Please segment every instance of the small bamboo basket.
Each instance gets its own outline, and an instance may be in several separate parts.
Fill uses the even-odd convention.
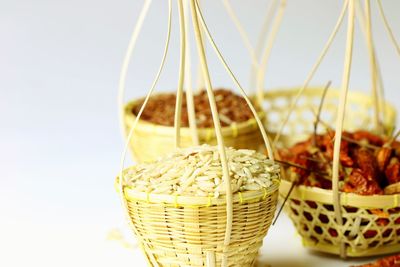
[[[295,186],[286,204],[285,210],[292,221],[302,239],[304,246],[317,251],[352,257],[361,257],[388,254],[400,251],[400,195],[364,196],[347,193],[340,193],[340,207],[343,224],[338,224],[333,204],[334,194],[332,190],[302,186]],[[317,106],[323,91],[322,87],[306,88],[292,113],[293,115],[287,123],[287,127],[280,137],[280,146],[288,147],[308,137],[313,130],[314,113],[309,108]],[[373,98],[365,93],[349,91],[348,95],[344,128],[349,131],[360,129],[370,129],[373,124]],[[272,91],[265,93],[266,103],[267,125],[273,126],[275,120],[284,120],[283,116],[288,109],[299,88]],[[321,118],[330,125],[334,125],[337,112],[340,91],[331,89],[326,94]],[[384,108],[385,118],[383,125],[387,132],[392,132],[396,121],[396,113],[394,107],[386,102]],[[293,183],[282,179],[280,190],[281,197],[286,198]],[[345,252],[341,251],[341,246],[345,246]],[[380,215],[376,214],[375,210],[380,210]],[[380,225],[383,219],[386,225]]]
[[[138,162],[150,162],[174,150],[175,131],[173,127],[163,126],[141,120],[139,120],[130,143],[130,148],[134,158]],[[260,133],[255,119],[253,118],[247,121],[239,123],[232,123],[230,126],[222,127],[222,132],[226,146],[239,149],[244,148],[255,150],[259,150],[263,143],[262,137]],[[143,102],[143,98],[129,102],[125,105],[124,114],[124,124],[126,133],[128,134],[136,118],[135,114],[131,110],[139,103]],[[214,128],[198,128],[197,132],[200,145],[205,143],[215,145],[217,141]],[[189,127],[181,128],[181,147],[189,147],[195,145],[193,141],[191,130]],[[264,112],[257,113],[262,120],[264,117]]]
[[[262,191],[246,192],[242,194],[234,194],[232,199],[233,209],[232,227],[229,247],[223,247],[227,221],[226,204],[226,198],[216,199],[209,197],[194,197],[148,194],[136,191],[132,188],[124,187],[124,194],[128,207],[130,219],[137,230],[136,236],[152,266],[221,266],[224,255],[227,259],[227,266],[254,266],[260,248],[274,216],[278,193],[279,182],[277,179],[268,190]],[[210,265],[211,260],[215,265]]]
[[[396,120],[396,113],[394,108],[383,100],[383,87],[377,59],[372,39],[370,1],[365,1],[364,10],[359,5],[360,1],[352,0],[346,0],[343,4],[343,8],[336,25],[318,60],[309,74],[303,86],[294,91],[286,91],[272,92],[266,97],[268,106],[266,110],[268,126],[275,125],[270,121],[279,120],[283,122],[279,128],[275,129],[276,135],[274,143],[277,146],[280,135],[282,145],[288,147],[313,133],[314,123],[319,114],[310,111],[310,107],[317,107],[323,97],[323,90],[319,88],[309,88],[309,84],[312,78],[334,39],[347,12],[348,16],[347,37],[341,90],[329,90],[326,95],[320,118],[335,130],[332,176],[332,191],[313,187],[297,186],[287,181],[282,182],[280,190],[283,197],[288,197],[287,211],[303,241],[304,245],[314,250],[340,255],[342,258],[381,255],[400,251],[400,194],[363,196],[339,191],[339,167],[340,149],[343,130],[351,131],[356,129],[373,130],[388,134],[393,131]],[[367,41],[370,62],[372,95],[368,96],[361,93],[349,92],[349,84],[351,71],[356,11]],[[381,2],[377,0],[381,15],[395,47],[399,47],[392,35],[382,9]]]
[[[388,254],[400,251],[400,195],[368,196],[362,196],[354,194],[340,193],[341,213],[343,220],[343,225],[337,223],[333,206],[333,191],[313,187],[297,186],[293,189],[286,205],[285,210],[288,214],[302,239],[304,246],[317,251],[352,257],[361,257]],[[305,89],[296,106],[292,111],[292,115],[279,139],[279,146],[288,147],[307,138],[313,130],[313,121],[316,119],[311,107],[317,107],[324,89],[323,87],[311,87]],[[347,98],[346,115],[344,119],[344,129],[351,131],[359,129],[370,129],[373,124],[373,98],[365,93],[349,91]],[[274,122],[283,120],[300,88],[296,88],[274,90],[265,93],[265,102],[266,122],[271,130],[271,137],[279,130]],[[325,96],[323,109],[320,115],[322,120],[330,125],[334,125],[336,119],[339,100],[340,90],[330,89]],[[384,106],[384,119],[383,124],[386,131],[391,132],[394,128],[396,120],[396,112],[394,107],[386,102]],[[292,183],[282,179],[280,190],[280,195],[283,199],[289,192]],[[382,210],[383,218],[373,213],[374,210]],[[388,223],[383,226],[378,223],[383,219]],[[346,246],[346,252],[341,251],[341,245]]]
[[[185,61],[187,39],[185,39],[186,25],[184,21],[189,8],[183,4],[183,0],[177,0],[179,12],[181,44],[180,56],[181,60],[178,86],[174,128],[154,126],[140,121],[140,116],[159,77],[159,72],[136,118],[128,118],[126,122],[132,124],[130,128],[121,162],[121,169],[118,182],[118,190],[130,225],[138,240],[139,245],[146,257],[150,266],[166,266],[170,267],[191,266],[206,266],[210,267],[221,266],[254,266],[260,248],[271,223],[276,208],[280,179],[272,180],[272,185],[261,190],[251,190],[232,194],[230,168],[225,151],[226,145],[230,145],[229,136],[235,136],[252,131],[255,123],[258,127],[270,158],[273,162],[274,158],[271,145],[261,119],[243,89],[226,63],[207,28],[199,6],[198,0],[190,0],[190,10],[194,30],[201,68],[210,105],[213,121],[220,162],[217,167],[221,168],[224,187],[226,194],[217,198],[211,197],[182,196],[174,194],[165,195],[138,191],[126,184],[122,178],[128,169],[124,169],[124,162],[131,140],[140,138],[140,136],[133,137],[135,132],[147,135],[140,150],[136,150],[136,154],[147,153],[146,158],[155,155],[147,152],[163,142],[174,143],[177,148],[186,146],[184,142],[185,130],[180,128],[180,118],[185,72]],[[203,38],[207,38],[230,76],[240,90],[254,116],[255,120],[234,129],[230,128],[221,128],[214,96],[203,42]],[[169,0],[169,33],[171,22],[171,0]],[[193,125],[194,117],[189,116],[189,124]],[[188,110],[194,110],[193,106],[189,107],[188,101]],[[160,71],[164,64],[165,52]],[[165,136],[166,139],[162,140],[159,136]],[[246,148],[252,147],[248,142]],[[141,133],[138,129],[145,129]],[[201,25],[204,32],[199,29]],[[171,134],[175,137],[172,141]],[[148,8],[145,3],[144,9]],[[224,138],[228,137],[227,143]]]

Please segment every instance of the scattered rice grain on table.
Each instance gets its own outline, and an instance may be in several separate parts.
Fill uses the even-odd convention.
[[[175,194],[187,196],[212,196],[216,198],[225,194],[225,186],[218,148],[216,146],[202,145],[202,146],[180,149],[155,162],[149,163],[143,163],[135,166],[127,171],[124,176],[124,183],[138,191],[159,194]],[[231,187],[233,193],[240,191],[260,190],[263,188],[268,188],[273,184],[272,179],[278,179],[280,170],[278,165],[274,163],[264,155],[252,150],[240,149],[226,148],[226,152],[231,180]]]

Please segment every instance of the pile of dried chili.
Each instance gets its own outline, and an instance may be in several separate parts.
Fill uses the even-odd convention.
[[[398,255],[394,255],[382,258],[373,263],[357,266],[355,267],[400,267],[400,254],[396,254]]]
[[[367,131],[360,130],[353,132],[343,132],[340,150],[340,167],[339,172],[340,186],[340,190],[344,192],[353,193],[364,195],[385,194],[384,188],[400,182],[400,142],[391,139],[393,138],[379,136]],[[312,186],[328,189],[332,188],[331,174],[332,170],[333,151],[335,131],[330,131],[321,135],[313,135],[305,141],[298,143],[287,149],[283,149],[278,152],[281,160],[294,164],[289,169],[290,175],[295,175],[294,179],[301,185]]]

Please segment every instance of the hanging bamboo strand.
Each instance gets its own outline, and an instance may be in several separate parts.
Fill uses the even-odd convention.
[[[197,128],[195,109],[194,102],[194,97],[193,93],[192,80],[191,59],[190,42],[189,34],[187,32],[185,35],[186,48],[185,51],[186,51],[185,62],[185,78],[186,98],[188,115],[189,127],[191,133],[192,141],[195,146],[199,145],[199,138]],[[185,24],[186,32],[189,27],[189,23],[190,11],[189,2],[185,0],[184,6]]]
[[[129,66],[133,51],[136,45],[137,39],[141,31],[143,24],[145,18],[148,12],[150,5],[152,1],[150,0],[146,0],[144,3],[133,31],[130,39],[126,53],[124,57],[123,63],[121,68],[119,80],[118,94],[118,98],[119,120],[121,133],[125,139],[126,135],[123,120],[124,122],[124,90],[125,92],[127,74]]]
[[[232,229],[233,215],[232,192],[228,166],[227,161],[225,150],[224,141],[222,135],[221,127],[220,123],[212,86],[211,81],[209,74],[205,52],[203,43],[201,38],[201,34],[198,15],[198,4],[196,0],[191,0],[190,4],[191,7],[192,19],[200,61],[202,69],[204,79],[206,84],[206,88],[209,99],[212,116],[214,124],[215,131],[217,139],[222,168],[223,176],[224,181],[226,189],[226,229],[224,238],[224,253],[227,248],[230,243]],[[223,267],[227,266],[227,257],[225,252],[222,259],[222,265]]]
[[[377,59],[376,51],[377,50],[373,49],[373,55],[375,63],[375,71],[377,78],[377,89],[378,87],[377,101],[379,105],[380,122],[382,127],[383,128],[383,122],[385,121],[386,115],[386,110],[384,102],[385,98],[384,89],[384,85],[383,83],[381,70],[378,58]],[[355,9],[356,13],[356,17],[358,20],[360,27],[361,30],[366,40],[366,43],[368,43],[367,36],[366,24],[366,20],[364,16],[362,7],[361,2],[361,0],[357,0],[356,3]],[[388,130],[389,129],[382,129],[384,130]]]
[[[126,211],[125,216],[127,216],[130,227],[135,234],[136,237],[140,240],[140,236],[133,222],[129,218],[129,213],[128,204],[124,194],[124,186],[123,175],[124,165],[128,148],[137,124],[152,93],[158,81],[165,64],[166,57],[168,53],[169,47],[171,29],[172,13],[172,0],[168,0],[168,24],[167,35],[163,54],[161,62],[158,71],[149,91],[141,107],[139,112],[132,125],[128,135],[126,139],[125,144],[121,158],[120,164],[119,179],[118,189],[119,189],[122,205],[125,211]],[[147,253],[145,249],[141,248],[146,257],[146,259],[149,265],[158,266],[157,261],[151,253]],[[127,54],[126,58],[130,59],[133,49],[139,30],[135,30],[133,36],[131,39],[131,44]],[[143,8],[139,21],[143,22],[146,15],[147,11],[143,11],[149,8]],[[148,249],[146,242],[140,242],[144,247]],[[121,87],[120,90],[122,97],[123,95],[124,87]],[[151,4],[149,0],[147,4]],[[141,29],[141,26],[136,28]]]
[[[185,66],[186,46],[185,17],[184,15],[183,0],[177,0],[178,4],[179,14],[180,36],[180,58],[179,73],[178,86],[176,98],[175,115],[174,121],[175,133],[175,147],[178,148],[180,147],[180,141],[181,119],[182,102],[183,94],[183,90],[185,75]]]
[[[171,34],[172,11],[172,0],[168,0],[168,7],[169,5],[168,12],[167,35],[166,39],[162,59],[158,71],[154,80],[147,95],[146,96],[144,101],[131,127],[127,136],[120,164],[120,176],[122,173],[126,156],[128,148],[134,132],[142,114],[159,80],[161,74],[164,67],[167,55],[169,50],[169,46]],[[122,187],[122,182],[121,185]]]
[[[246,94],[245,91],[231,70],[218,48],[214,40],[211,35],[209,30],[205,22],[201,10],[197,5],[199,19],[204,29],[205,33],[217,55],[226,70],[236,85],[239,89],[242,96],[245,100],[251,110],[254,117],[256,121],[261,133],[267,150],[268,156],[270,159],[274,160],[274,156],[271,143],[270,142],[267,134],[262,122],[257,114],[257,112],[254,107],[249,98]]]
[[[257,73],[257,100],[260,107],[261,107],[264,99],[264,87],[266,72],[267,67],[272,49],[274,43],[279,29],[281,24],[284,13],[286,9],[286,0],[280,0],[280,5],[277,14],[271,27],[271,31],[267,39],[266,47],[262,56]]]
[[[268,5],[266,13],[265,18],[262,24],[261,31],[258,37],[257,42],[255,49],[255,54],[257,59],[261,58],[262,51],[265,46],[265,44],[267,41],[267,35],[270,29],[270,26],[278,5],[278,0],[271,0]],[[250,76],[250,90],[255,90],[256,86],[257,72],[257,68],[254,66],[252,66]]]
[[[348,8],[348,19],[346,48],[343,74],[342,85],[339,101],[338,113],[336,121],[336,129],[334,146],[333,163],[332,172],[333,170],[332,179],[333,203],[335,214],[336,222],[341,226],[343,225],[343,221],[341,211],[340,199],[339,184],[339,167],[341,139],[342,135],[345,109],[350,78],[352,60],[354,33],[355,4],[354,0],[350,0]],[[341,240],[340,254],[342,258],[346,257],[345,243]]]
[[[379,133],[383,135],[382,123],[381,125],[380,117],[379,96],[377,85],[377,72],[376,59],[374,50],[374,46],[372,34],[371,15],[370,4],[370,0],[365,0],[365,11],[366,31],[366,35],[368,51],[370,62],[371,85],[374,104],[374,109],[375,111],[374,116],[374,120],[375,126]]]
[[[231,5],[229,0],[222,0],[222,1],[227,12],[238,32],[250,56],[253,68],[258,68],[259,63],[257,58],[255,52],[254,48],[251,43],[249,37],[244,29],[242,24],[240,21]]]
[[[391,27],[387,19],[384,11],[383,8],[381,0],[377,0],[380,15],[383,22],[386,30],[393,45],[399,56],[400,56],[400,46],[396,39],[394,35]]]
[[[281,124],[274,139],[273,146],[277,144],[284,128],[289,120],[290,117],[300,98],[303,94],[305,90],[308,86],[314,76],[322,61],[326,55],[331,45],[337,34],[338,30],[339,30],[344,18],[348,5],[349,0],[346,0],[343,5],[342,9],[336,24],[323,49],[316,62],[313,66],[305,81],[303,85],[296,95],[290,106],[288,111]]]
[[[197,67],[197,92],[199,92],[204,89],[205,89],[205,81],[203,76],[202,67],[201,69],[201,64],[202,63],[198,62]],[[205,48],[205,52],[206,50],[207,45],[204,41],[204,34],[202,29],[200,29],[200,37],[199,37]],[[201,2],[199,2],[200,7],[201,6]]]

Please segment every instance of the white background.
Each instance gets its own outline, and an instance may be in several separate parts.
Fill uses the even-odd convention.
[[[118,164],[123,145],[118,127],[116,98],[120,66],[142,2],[137,0],[72,0],[68,1],[30,0],[0,1],[0,121],[1,125],[0,152],[0,266],[141,266],[145,264],[139,250],[124,248],[120,242],[107,240],[109,230],[119,228],[130,242],[119,201],[113,187],[114,178],[118,172]],[[266,81],[266,88],[301,84],[316,58],[335,23],[342,1],[332,0],[289,0],[283,24],[273,50]],[[127,99],[145,95],[156,72],[161,56],[166,27],[167,1],[155,0],[147,19],[129,71]],[[286,216],[282,216],[275,227],[271,228],[262,251],[262,261],[275,266],[348,266],[356,262],[343,262],[332,257],[310,253],[305,250]],[[220,1],[204,1],[204,14],[219,46],[243,85],[247,88],[250,62],[247,53]],[[387,98],[399,108],[400,62],[383,28],[374,4],[374,31],[385,81]],[[233,5],[254,43],[267,5],[265,0],[234,0]],[[320,84],[330,80],[339,86],[343,59],[345,30],[342,30],[313,83]],[[351,83],[353,88],[367,90],[369,83],[367,57],[364,41],[357,28],[353,73]],[[178,49],[177,10],[174,9],[174,27],[170,54],[158,90],[173,90],[177,83]],[[384,6],[397,38],[400,39],[400,2],[393,0],[383,0]],[[218,86],[234,86],[210,52],[211,71],[214,84]]]

